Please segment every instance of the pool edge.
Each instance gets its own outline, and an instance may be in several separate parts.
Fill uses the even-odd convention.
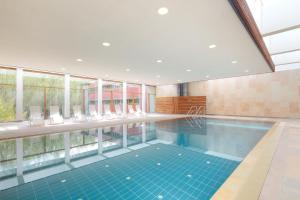
[[[213,196],[212,199],[216,200],[227,199],[225,200],[236,199],[251,200],[260,198],[259,197],[269,170],[271,166],[272,160],[274,155],[286,122],[276,122],[272,127],[257,144],[234,171],[217,191]]]

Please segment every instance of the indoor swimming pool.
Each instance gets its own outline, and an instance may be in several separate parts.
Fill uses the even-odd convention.
[[[6,200],[19,199],[74,199],[78,200],[91,199],[210,199],[213,195],[245,157],[270,128],[274,124],[260,122],[202,118],[182,118],[182,119],[124,124],[117,126],[57,133],[31,137],[5,140],[0,141],[1,154],[0,181],[0,199]]]

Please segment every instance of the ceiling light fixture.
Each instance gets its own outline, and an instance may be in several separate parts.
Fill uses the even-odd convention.
[[[206,78],[209,78],[209,75],[206,75]]]
[[[162,60],[158,59],[160,60],[156,60],[157,63],[162,63]]]
[[[182,80],[177,80],[177,82],[182,82]]]
[[[102,46],[108,47],[112,45],[108,42],[104,42],[103,41]]]
[[[166,15],[168,12],[168,8],[164,7],[160,7],[162,8],[159,8],[157,12],[158,12],[159,15]]]
[[[156,75],[156,78],[160,78],[160,75]]]
[[[75,60],[78,62],[82,62],[83,60],[79,58]]]
[[[186,72],[191,72],[193,70],[190,69],[186,69]]]
[[[63,67],[62,66],[61,70],[64,71],[67,69]]]
[[[245,69],[245,73],[248,73],[249,72],[248,68],[246,71]]]
[[[232,64],[237,64],[237,62],[238,61],[234,60],[233,59]]]
[[[131,70],[128,68],[125,69],[126,72],[130,72]]]
[[[109,77],[109,75],[107,74],[105,74],[105,77]]]
[[[210,45],[209,46],[210,50],[211,49],[216,47],[216,45],[214,44]]]

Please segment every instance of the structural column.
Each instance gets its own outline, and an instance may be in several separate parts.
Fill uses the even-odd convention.
[[[21,138],[17,138],[16,141],[16,149],[17,165],[16,169],[17,171],[17,176],[19,176],[23,175],[23,139]]]
[[[65,74],[64,81],[64,116],[65,118],[69,118],[70,116],[70,76],[69,74]]]
[[[64,139],[65,155],[65,163],[68,164],[70,163],[70,134],[69,132],[65,132],[64,135]]]
[[[21,68],[17,68],[16,71],[16,120],[23,120],[23,88],[23,69]]]
[[[125,82],[123,82],[123,113],[126,114],[127,114],[127,83]]]
[[[142,142],[145,143],[146,141],[146,123],[144,122],[142,122]]]
[[[146,85],[144,84],[142,84],[142,112],[146,112]]]
[[[98,128],[98,154],[102,154],[103,152],[103,147],[102,132],[102,128]]]
[[[123,148],[127,148],[127,124],[123,124]]]
[[[102,79],[98,79],[97,82],[97,89],[98,87],[97,93],[98,99],[97,97],[98,112],[99,115],[102,115],[103,111],[102,111],[103,93],[102,91],[103,83]]]

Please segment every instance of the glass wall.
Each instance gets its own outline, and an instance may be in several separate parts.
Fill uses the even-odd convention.
[[[156,91],[156,87],[154,86],[146,86],[146,112],[150,113],[154,113],[155,111],[155,105]]]
[[[105,114],[105,110],[109,108],[110,108],[111,112],[116,112],[116,108],[122,111],[123,100],[122,102],[123,96],[123,87],[121,82],[103,81],[103,111]]]
[[[142,143],[142,123],[130,123],[129,125],[128,123],[127,130],[127,145],[130,146],[137,144]]]
[[[23,81],[24,83],[23,95],[24,108],[23,115],[26,120],[30,117],[30,106],[39,106],[42,113],[46,120],[49,116],[49,110],[50,106],[59,106],[61,114],[62,113],[64,102],[64,76],[50,74],[30,72],[24,71]]]
[[[142,96],[141,85],[135,84],[127,84],[127,103],[128,107],[130,104],[134,110],[137,111],[137,107],[140,107],[138,108],[142,109]]]
[[[97,111],[97,80],[91,79],[79,78],[75,77],[71,77],[70,82],[70,103],[71,115],[73,115],[73,110],[74,106],[79,106],[81,109],[82,114],[84,114],[88,115],[89,113],[89,105],[93,105]]]
[[[5,69],[0,68],[0,122],[12,121],[16,119],[15,109],[16,107],[16,72],[15,70]]]

